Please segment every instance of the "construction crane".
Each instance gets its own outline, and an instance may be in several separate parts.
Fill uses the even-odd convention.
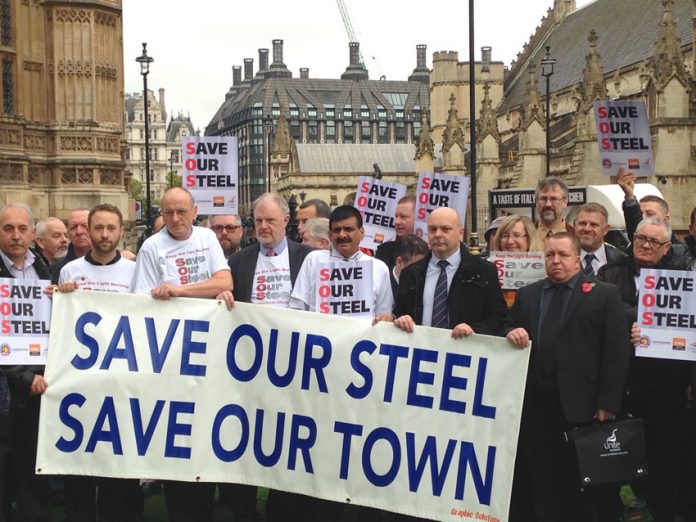
[[[347,9],[343,0],[337,0],[337,4],[350,42],[356,42],[358,41],[355,34],[350,17],[348,13]],[[362,52],[360,52],[360,65],[363,70],[366,70],[365,64]]]

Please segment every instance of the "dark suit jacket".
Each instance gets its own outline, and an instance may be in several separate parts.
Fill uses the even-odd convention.
[[[233,279],[234,288],[233,293],[235,301],[244,302],[250,302],[253,288],[253,280],[257,259],[260,252],[260,245],[256,243],[231,255],[228,261]],[[290,268],[291,281],[293,286],[302,264],[306,255],[314,249],[303,244],[297,243],[293,241],[288,241],[287,244]]]
[[[22,406],[28,396],[29,390],[36,374],[43,374],[44,365],[9,365],[0,367],[0,371],[4,371],[10,391],[10,404],[12,408]],[[34,267],[39,278],[47,280],[50,279],[49,269],[41,256],[35,253]],[[14,277],[6,266],[0,257],[0,277],[5,278],[12,278]]]
[[[388,267],[391,270],[395,265],[399,243],[399,239],[390,241],[380,244],[375,251],[374,257],[384,262]]]
[[[557,385],[564,415],[567,421],[573,424],[590,423],[596,410],[601,409],[615,413],[620,411],[624,385],[628,369],[630,354],[630,340],[618,290],[614,286],[591,279],[581,272],[579,280],[568,299],[559,333],[556,353]],[[516,323],[528,332],[533,343],[539,336],[538,328],[541,299],[544,279],[521,289],[512,310]],[[594,284],[587,292],[588,286],[582,283]]]
[[[453,278],[448,293],[449,329],[463,322],[471,326],[476,333],[503,336],[510,323],[510,317],[501,290],[495,266],[491,263],[470,254],[463,243],[460,248],[461,262]],[[398,317],[404,315],[410,315],[418,325],[422,324],[423,306],[423,294],[428,264],[433,254],[429,252],[425,258],[405,268],[401,273],[395,303],[394,314]]]

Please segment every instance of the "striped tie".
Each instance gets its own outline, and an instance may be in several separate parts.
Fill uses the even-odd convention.
[[[593,267],[592,262],[597,257],[593,254],[591,253],[587,253],[584,258],[585,264],[584,270],[583,270],[585,274],[591,277],[595,276],[595,272]]]
[[[431,327],[448,328],[447,294],[448,290],[446,268],[449,264],[449,262],[445,260],[441,260],[437,263],[440,268],[440,273],[436,284],[433,301]]]

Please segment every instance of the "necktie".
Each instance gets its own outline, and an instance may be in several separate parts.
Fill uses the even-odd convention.
[[[554,285],[552,289],[546,291],[550,296],[550,300],[549,305],[546,309],[539,334],[539,347],[538,354],[542,378],[554,375],[556,370],[556,362],[555,343],[559,334],[561,325],[564,305],[563,297],[563,293],[565,285]]]
[[[591,277],[595,276],[595,272],[592,265],[593,260],[597,258],[596,257],[595,255],[591,253],[589,253],[584,256],[585,266],[583,270],[585,274]]]
[[[275,257],[277,255],[275,251],[276,250],[270,249],[267,253],[267,257]]]
[[[440,269],[440,273],[436,284],[433,301],[431,327],[448,328],[448,323],[447,296],[448,291],[446,267],[450,264],[445,260],[441,260],[437,262]]]

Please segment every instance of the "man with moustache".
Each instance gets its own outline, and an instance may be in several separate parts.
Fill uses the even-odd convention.
[[[67,254],[69,242],[66,225],[58,217],[49,217],[39,221],[36,226],[36,234],[35,241],[37,253],[41,254],[48,265],[66,256]]]
[[[88,215],[88,226],[92,249],[82,257],[68,263],[61,269],[57,290],[61,292],[71,292],[76,289],[112,292],[129,292],[132,283],[135,267],[135,262],[122,257],[117,249],[124,231],[122,214],[118,208],[109,204],[101,204],[93,208]],[[92,522],[98,519],[101,522],[136,522],[142,519],[142,501],[138,479],[121,479],[72,475],[64,477],[66,512],[69,522]]]
[[[232,288],[232,278],[221,248],[214,233],[209,229],[193,225],[197,215],[197,208],[190,192],[181,186],[166,190],[162,199],[162,215],[165,227],[159,232],[149,237],[144,243],[137,257],[132,293],[146,293],[156,299],[169,299],[178,297],[213,298],[219,294]],[[215,483],[200,483],[173,481],[164,481],[164,491],[169,515],[171,522],[210,522],[212,518],[215,488]]]
[[[71,211],[67,220],[67,232],[70,243],[66,256],[50,265],[51,280],[54,284],[58,282],[60,271],[68,262],[83,256],[90,250],[91,246],[88,230],[88,225],[87,221],[90,209],[84,208],[78,208]]]
[[[49,522],[48,499],[48,482],[47,477],[35,474],[40,398],[47,388],[47,383],[43,376],[44,365],[0,365],[0,395],[5,396],[5,402],[0,405],[0,522],[14,519],[4,509],[10,505],[7,494],[8,485],[12,484],[15,495],[17,520],[24,522]],[[36,237],[30,209],[23,204],[8,204],[0,209],[0,277],[22,279],[45,280],[48,286],[49,271],[42,259],[31,251],[30,246]]]
[[[216,235],[221,246],[226,259],[228,259],[232,254],[240,249],[241,241],[244,230],[239,215],[211,215],[209,219],[210,221],[210,227]]]
[[[217,299],[224,300],[229,308],[233,308],[235,301],[265,305],[288,309],[292,289],[305,257],[314,249],[302,244],[288,240],[286,236],[286,228],[290,218],[290,211],[285,199],[274,193],[264,193],[252,203],[257,242],[231,255],[229,259],[229,264],[234,282],[234,290],[221,292]],[[307,508],[309,497],[271,489],[267,504],[267,519],[271,522],[286,520],[299,522],[312,515]],[[235,499],[232,505],[236,517],[246,520],[256,520],[256,487],[242,484],[229,484],[221,488],[225,497]],[[265,277],[272,274],[275,281],[279,281],[279,287],[270,291],[266,291]]]
[[[596,203],[588,203],[579,208],[574,221],[575,235],[578,239],[581,247],[581,267],[584,273],[591,277],[596,275],[600,268],[608,263],[616,262],[625,258],[625,254],[611,245],[603,241],[610,229],[607,210],[603,205]]]
[[[542,244],[544,240],[552,234],[564,231],[572,233],[573,229],[568,225],[563,217],[563,212],[568,204],[568,190],[566,182],[557,176],[550,176],[539,181],[535,194],[535,203],[538,219],[536,225],[538,236]]]

